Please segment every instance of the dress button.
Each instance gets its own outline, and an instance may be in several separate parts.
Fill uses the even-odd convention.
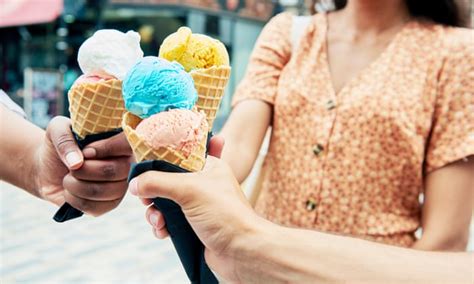
[[[327,110],[331,110],[335,108],[336,106],[336,102],[335,104],[334,100],[330,99],[331,100],[328,100],[326,104],[326,108]]]
[[[312,211],[316,209],[317,204],[316,203],[313,199],[310,199],[306,201],[306,208],[308,211]]]
[[[324,149],[324,148],[321,144],[317,144],[317,145],[313,147],[313,152],[317,157]]]

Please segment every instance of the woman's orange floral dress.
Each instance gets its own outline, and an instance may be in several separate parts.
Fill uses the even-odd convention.
[[[382,54],[338,93],[334,91],[330,77],[326,47],[327,14],[314,15],[298,44],[298,48],[292,52],[291,33],[292,15],[280,14],[271,20],[264,29],[254,49],[246,75],[236,91],[234,105],[246,99],[258,99],[273,105],[273,128],[269,151],[263,166],[264,175],[261,192],[256,205],[257,212],[267,219],[280,224],[351,235],[396,245],[409,246],[415,241],[414,233],[420,226],[420,205],[419,196],[423,189],[423,179],[429,173],[449,163],[474,154],[474,32],[470,30],[414,21],[405,25]]]

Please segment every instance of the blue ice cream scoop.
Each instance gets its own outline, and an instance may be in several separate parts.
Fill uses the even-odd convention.
[[[184,70],[183,66],[176,62],[170,62],[164,59],[152,56],[147,56],[138,61],[128,72],[123,81],[122,90],[126,109],[132,113],[142,118],[146,118],[154,114],[172,109],[190,109],[195,105],[197,98],[197,94],[192,77]]]

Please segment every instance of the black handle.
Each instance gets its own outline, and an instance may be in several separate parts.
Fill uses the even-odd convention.
[[[171,200],[163,198],[155,198],[153,201],[155,207],[161,212],[164,217],[169,234],[182,264],[191,283],[208,284],[217,284],[218,282],[216,278],[207,265],[204,258],[204,246],[195,233],[186,218],[179,205]],[[150,170],[154,170],[168,172],[188,172],[179,167],[164,161],[155,160],[153,161],[145,161],[132,166],[129,176],[129,181],[140,174]]]
[[[77,218],[82,216],[83,212],[73,207],[66,202],[59,209],[52,218],[57,222],[63,222]],[[119,128],[111,131],[106,132],[97,134],[88,135],[83,139],[81,139],[73,132],[76,141],[80,149],[84,149],[87,145],[97,141],[109,138],[123,131]]]

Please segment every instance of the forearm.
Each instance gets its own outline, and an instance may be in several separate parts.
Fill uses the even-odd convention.
[[[231,168],[238,182],[241,183],[245,180],[250,173],[257,156],[258,152],[252,151],[252,149],[248,149],[246,145],[237,139],[233,139],[224,133],[221,133],[225,140],[225,145],[222,154],[221,159],[225,161]],[[244,138],[239,138],[242,140]]]
[[[253,246],[246,250],[244,244],[237,255],[236,272],[243,277],[242,282],[247,283],[263,282],[284,283],[355,282],[372,283],[415,283],[470,283],[472,279],[472,265],[473,255],[466,253],[441,253],[417,251],[384,245],[351,238],[325,234],[313,231],[284,228],[273,225],[266,225],[264,230],[244,242]]]
[[[24,189],[34,195],[38,196],[36,185],[35,162],[37,150],[44,138],[44,131],[30,123],[21,117],[5,108],[3,105],[0,105],[1,127],[0,143],[1,147],[0,154],[0,159],[3,164],[0,168],[0,178],[5,181]]]
[[[470,201],[473,197],[474,187],[474,178],[472,174],[474,171],[474,166],[472,158],[467,161],[460,161],[447,165],[433,172],[429,173],[425,181],[424,202],[422,212],[422,223],[423,233],[421,239],[414,244],[413,248],[424,250],[447,251],[465,251],[468,241],[473,205]]]
[[[241,183],[245,180],[251,171],[257,157],[271,121],[272,113],[272,106],[260,100],[247,100],[238,104],[233,110],[220,134],[225,140],[225,144],[221,158],[228,163],[232,169],[237,180]]]

